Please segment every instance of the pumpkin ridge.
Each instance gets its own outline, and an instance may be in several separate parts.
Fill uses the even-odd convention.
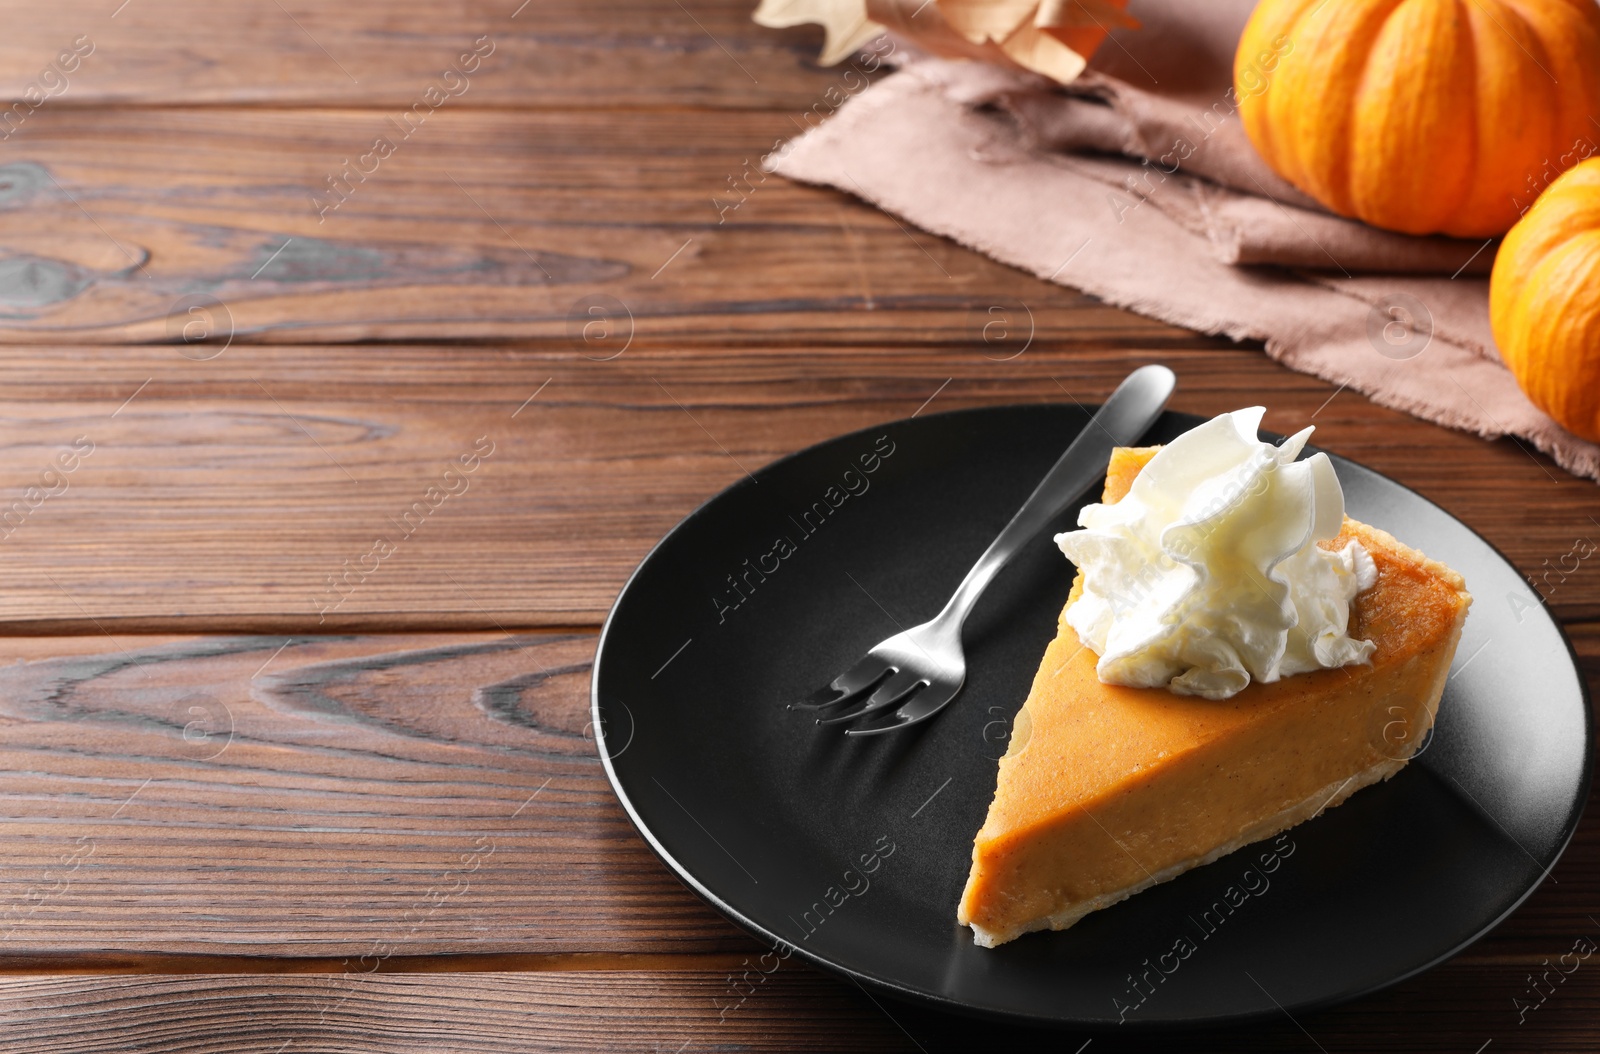
[[[1542,217],[1555,211],[1579,184],[1568,182],[1563,183],[1558,176],[1523,217],[1538,215]],[[1556,239],[1544,244],[1541,255],[1547,257],[1556,255],[1575,239],[1595,232],[1598,228],[1572,225],[1561,229]],[[1577,170],[1569,168],[1569,172]]]
[[[1440,107],[1436,102],[1445,91],[1453,98],[1472,92],[1476,79],[1476,45],[1461,0],[1402,0],[1392,6],[1372,39],[1364,42],[1366,62],[1353,101],[1358,120],[1352,122],[1348,183],[1352,216],[1383,227],[1417,235],[1447,227],[1471,194],[1477,135],[1474,117],[1464,106]],[[1408,61],[1408,51],[1419,46],[1444,56],[1421,62]]]
[[[1527,15],[1528,0],[1499,0],[1502,7],[1513,8],[1530,26],[1534,24],[1534,20]],[[1582,16],[1586,13],[1586,7],[1591,6],[1591,0],[1552,0],[1556,2],[1563,3],[1570,9]]]
[[[1483,70],[1486,58],[1505,57],[1484,40],[1483,34],[1497,34],[1514,45],[1514,62],[1524,58],[1547,72],[1551,61],[1535,23],[1517,3],[1504,0],[1470,0],[1484,18],[1476,21],[1467,10],[1466,22],[1472,28],[1473,82],[1481,88],[1475,94],[1473,112],[1474,130],[1479,137],[1493,133],[1497,126],[1494,116],[1495,102],[1505,103],[1505,95],[1495,98],[1492,83],[1485,92]],[[1454,209],[1476,216],[1490,215],[1500,217],[1494,224],[1500,230],[1446,231],[1459,236],[1500,233],[1516,222],[1520,188],[1505,181],[1529,177],[1525,170],[1512,175],[1495,164],[1496,159],[1486,159],[1478,152],[1487,145],[1481,137],[1473,147],[1475,178],[1466,187]],[[1553,110],[1555,101],[1538,80],[1526,87],[1528,97],[1523,100],[1523,112]],[[1549,156],[1552,139],[1559,135],[1553,119],[1541,134],[1529,137],[1542,139],[1539,149]],[[1499,16],[1490,8],[1498,8]]]
[[[1600,37],[1600,6],[1587,0],[1500,0],[1501,4],[1515,10],[1531,30],[1531,38],[1538,50],[1538,64],[1549,82],[1548,99],[1553,116],[1549,151],[1540,161],[1548,164],[1569,155],[1586,136],[1593,143],[1595,114],[1600,112]],[[1578,87],[1575,91],[1563,78],[1576,79]],[[1535,195],[1545,187],[1532,188]]]
[[[1278,39],[1296,40],[1309,8],[1320,0],[1291,0],[1287,10],[1267,4],[1259,5],[1252,14],[1242,34],[1234,62],[1234,92],[1237,99],[1241,124],[1249,139],[1263,157],[1276,158],[1285,163],[1295,159],[1267,113],[1275,96],[1280,97],[1288,90],[1280,86],[1285,73],[1284,62],[1292,61],[1275,43]],[[1269,69],[1263,60],[1269,53],[1276,56]],[[1297,179],[1285,172],[1285,178],[1298,185]]]
[[[1562,251],[1573,240],[1594,232],[1594,228],[1576,228],[1562,231],[1556,239],[1545,244],[1543,252],[1548,255],[1553,255]]]
[[[1600,270],[1600,232],[1592,229],[1579,232],[1545,255],[1532,270],[1518,300],[1517,323],[1520,327],[1521,360],[1531,382],[1525,390],[1535,404],[1584,438],[1595,439],[1598,414],[1592,403],[1585,405],[1588,393],[1579,385],[1563,383],[1569,371],[1588,372],[1581,363],[1570,361],[1574,352],[1586,352],[1588,342],[1571,334],[1556,310],[1576,311],[1588,330],[1594,330],[1595,295],[1592,290]],[[1580,240],[1588,245],[1575,245]]]
[[[1502,360],[1532,404],[1576,436],[1600,443],[1600,158],[1591,158],[1568,170],[1553,183],[1510,231],[1496,259],[1490,281],[1490,323]]]
[[[1369,28],[1361,42],[1359,68],[1352,71],[1354,90],[1348,93],[1345,125],[1347,132],[1353,133],[1357,123],[1356,119],[1367,90],[1366,86],[1374,58],[1374,44],[1396,12],[1408,0],[1384,0],[1371,9],[1377,15],[1362,25]],[[1359,218],[1355,205],[1354,185],[1355,167],[1347,151],[1341,173],[1340,204],[1334,211],[1347,216]]]
[[[1295,137],[1276,128],[1270,114],[1274,97],[1281,98],[1288,92],[1282,85],[1286,72],[1290,81],[1294,80],[1293,72],[1286,69],[1284,63],[1294,61],[1292,55],[1281,58],[1273,80],[1254,106],[1257,112],[1255,120],[1266,142],[1265,149],[1284,163],[1289,171],[1284,174],[1294,186],[1304,189],[1305,171]],[[1310,0],[1304,0],[1285,22],[1283,35],[1291,41],[1291,50],[1299,45],[1293,42],[1303,40],[1308,22],[1316,10]]]
[[[1466,29],[1467,46],[1464,51],[1471,68],[1471,81],[1476,87],[1480,82],[1481,62],[1480,47],[1468,3],[1473,3],[1488,15],[1488,7],[1498,0],[1451,0],[1457,18]],[[1466,154],[1473,159],[1475,171],[1479,147],[1483,139],[1484,125],[1481,97],[1475,90],[1471,118],[1469,125],[1471,138]],[[1459,186],[1455,199],[1443,212],[1447,215],[1458,215],[1473,197],[1475,178],[1463,180]]]
[[[1551,67],[1555,65],[1554,57],[1544,45],[1544,38],[1539,32],[1539,25],[1524,3],[1513,0],[1489,0],[1481,8],[1501,31],[1513,40],[1550,81],[1554,86],[1560,83]],[[1519,37],[1501,24],[1488,9],[1488,2],[1518,20],[1526,31],[1525,37]],[[1528,42],[1533,46],[1533,50],[1528,49]]]

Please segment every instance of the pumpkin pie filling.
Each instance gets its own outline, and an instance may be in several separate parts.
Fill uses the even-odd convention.
[[[1080,571],[1000,764],[996,795],[975,841],[971,873],[959,906],[958,921],[973,928],[977,943],[989,948],[1036,929],[1065,929],[1084,915],[1315,816],[1361,788],[1394,775],[1417,749],[1433,721],[1470,600],[1459,575],[1374,528],[1346,518],[1336,538],[1317,543],[1331,552],[1358,541],[1376,569],[1376,581],[1349,604],[1349,637],[1372,642],[1369,661],[1253,682],[1225,699],[1178,694],[1166,687],[1132,687],[1101,682],[1095,651],[1081,642],[1066,614],[1084,593],[1084,574]],[[1117,449],[1110,460],[1103,504],[1120,502],[1159,448]]]

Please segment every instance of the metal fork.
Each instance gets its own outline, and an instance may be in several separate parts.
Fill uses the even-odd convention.
[[[1086,425],[1009,522],[972,567],[941,612],[930,621],[891,636],[871,649],[860,661],[806,701],[789,708],[822,712],[817,724],[850,723],[898,706],[889,716],[846,729],[847,735],[866,736],[907,728],[930,719],[953,700],[964,684],[966,665],[961,638],[963,623],[988,585],[1021,548],[1104,475],[1112,447],[1132,444],[1156,421],[1175,387],[1176,376],[1165,366],[1147,365],[1130,374]]]

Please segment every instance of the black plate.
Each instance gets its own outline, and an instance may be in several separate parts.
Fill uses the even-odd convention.
[[[618,796],[645,839],[688,885],[775,949],[758,966],[775,970],[791,952],[896,994],[956,1009],[1034,1022],[1086,1025],[1218,1022],[1332,1003],[1393,983],[1453,955],[1501,921],[1542,881],[1571,837],[1587,794],[1593,732],[1584,683],[1566,639],[1528,584],[1484,539],[1418,494],[1350,461],[1334,457],[1350,513],[1461,571],[1475,597],[1431,743],[1401,774],[1281,837],[1277,860],[1260,860],[1274,842],[1247,848],[1088,917],[1066,932],[1032,934],[987,951],[953,917],[1014,713],[1023,701],[1070,585],[1070,567],[1044,531],[994,583],[967,624],[968,685],[952,705],[920,730],[852,742],[786,708],[855,661],[874,642],[931,616],[1088,418],[1079,406],[1027,405],[962,411],[901,421],[832,440],[770,465],[709,501],[663,539],[626,584],[605,626],[594,667],[593,702],[603,761]],[[1146,441],[1166,442],[1201,419],[1168,412]],[[1218,926],[1202,913],[1229,898],[1234,908]]]

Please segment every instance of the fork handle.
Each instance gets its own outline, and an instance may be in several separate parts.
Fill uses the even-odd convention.
[[[935,621],[950,624],[957,633],[986,587],[1023,546],[1103,477],[1113,447],[1129,445],[1141,437],[1160,415],[1176,386],[1176,376],[1164,365],[1146,365],[1132,372],[1097,411],[965,577]]]

